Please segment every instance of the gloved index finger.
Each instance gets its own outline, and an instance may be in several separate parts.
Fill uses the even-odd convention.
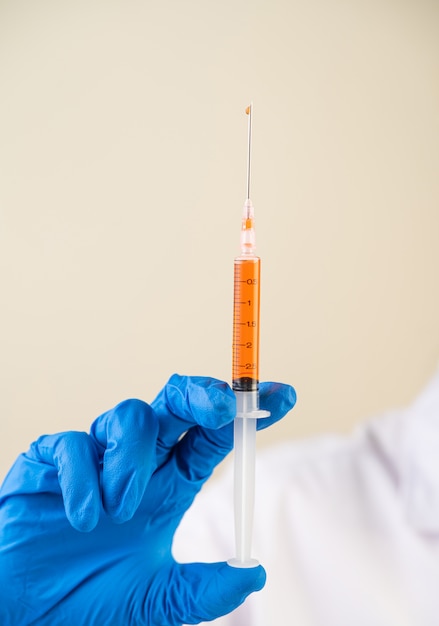
[[[176,449],[179,468],[192,481],[206,480],[214,469],[233,448],[233,424],[223,428],[215,430],[200,428],[194,428],[180,441]],[[294,388],[286,384],[270,382],[260,383],[260,404],[261,408],[270,412],[270,417],[257,419],[257,429],[261,430],[280,420],[294,407],[296,400],[296,394]]]
[[[157,415],[159,424],[158,445],[158,463],[170,451],[184,433],[196,425],[212,429],[217,429],[234,420],[236,409],[236,402],[234,394],[227,383],[213,378],[194,376],[182,376],[174,374],[151,405]]]

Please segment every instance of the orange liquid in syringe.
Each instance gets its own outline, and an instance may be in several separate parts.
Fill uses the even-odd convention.
[[[234,391],[257,391],[259,382],[259,324],[260,302],[260,259],[254,255],[248,258],[239,257],[234,261],[234,303],[233,326],[233,340],[232,387]]]

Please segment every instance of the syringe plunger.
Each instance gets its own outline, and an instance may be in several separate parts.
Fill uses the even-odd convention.
[[[258,566],[259,562],[251,557],[251,552],[254,510],[255,486],[255,466],[257,418],[268,417],[271,413],[259,409],[259,396],[258,391],[240,392],[235,392],[237,403],[237,411],[234,426],[234,497],[236,557],[228,561],[229,565],[240,568],[249,568]]]

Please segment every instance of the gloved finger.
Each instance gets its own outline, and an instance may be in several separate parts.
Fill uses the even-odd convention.
[[[170,451],[178,441],[181,435],[196,425],[212,429],[217,429],[232,421],[235,415],[236,407],[235,396],[227,383],[213,378],[181,376],[174,374],[153,402],[152,406],[158,418],[159,424],[158,447],[158,460],[159,464],[164,460]]]
[[[52,435],[44,435],[31,445],[29,454],[39,461],[55,467],[57,473],[64,504],[66,515],[71,525],[76,529],[84,532],[91,531],[97,524],[100,512],[99,461],[95,443],[86,433],[73,431]]]
[[[121,523],[131,519],[138,507],[144,494],[148,482],[156,466],[156,442],[158,430],[157,420],[151,407],[143,401],[133,399],[124,401],[95,420],[91,427],[91,435],[97,443],[102,461],[101,485],[104,509],[115,522]]]
[[[217,430],[199,427],[194,428],[187,432],[176,448],[177,465],[186,478],[192,481],[206,480],[215,468],[233,448],[233,424],[229,424]],[[267,382],[260,385],[260,408],[271,412],[270,417],[258,419],[257,430],[263,429],[282,419],[294,406],[296,401],[296,392],[292,386],[279,383]]]
[[[175,564],[170,572],[166,571],[159,574],[144,602],[143,617],[145,624],[161,624],[165,626],[179,624],[197,624],[201,622],[214,620],[232,611],[242,604],[250,593],[261,590],[265,586],[266,574],[262,566],[246,569],[233,568],[223,562],[207,564],[200,563],[186,564]]]
[[[269,417],[258,419],[257,424],[257,430],[262,430],[272,425],[281,419],[295,406],[297,398],[296,391],[292,386],[281,383],[273,382],[264,382],[260,384],[259,397],[261,409],[269,411],[271,415]]]

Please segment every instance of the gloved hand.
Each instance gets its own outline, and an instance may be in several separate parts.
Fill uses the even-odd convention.
[[[263,587],[265,580],[264,568],[234,569],[225,563],[201,564],[179,564],[173,559],[171,550],[174,533],[183,515],[214,468],[232,448],[235,398],[227,384],[213,379],[173,375],[151,406],[137,400],[126,400],[94,421],[90,433],[72,432],[42,436],[13,465],[0,491],[0,622],[2,626],[122,626],[194,624],[214,619],[233,610],[252,592]],[[260,421],[257,428],[263,428],[280,419],[295,403],[295,391],[287,385],[264,383],[260,390],[261,408],[271,411],[271,417]]]

